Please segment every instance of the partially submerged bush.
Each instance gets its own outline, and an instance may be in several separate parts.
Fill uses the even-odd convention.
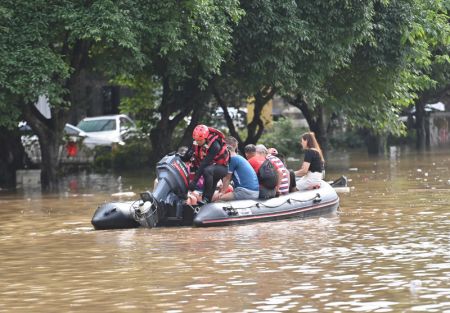
[[[356,130],[349,130],[345,132],[341,132],[337,133],[330,137],[329,142],[331,147],[335,149],[346,148],[361,148],[365,146],[365,139],[361,132]]]
[[[142,138],[132,138],[127,140],[126,144],[122,146],[118,145],[113,147],[109,151],[103,150],[96,151],[96,155],[94,163],[94,167],[98,169],[137,169],[149,166],[149,162],[151,153],[150,143],[148,139]]]

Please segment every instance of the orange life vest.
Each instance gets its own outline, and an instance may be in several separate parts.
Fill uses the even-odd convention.
[[[212,127],[208,127],[209,131],[209,135],[205,142],[205,144],[201,146],[195,145],[194,147],[195,165],[199,166],[200,162],[205,158],[208,153],[209,149],[214,142],[218,141],[221,146],[219,153],[214,157],[213,162],[215,164],[224,165],[228,165],[228,163],[230,156],[225,143],[224,139],[225,137],[222,132]]]

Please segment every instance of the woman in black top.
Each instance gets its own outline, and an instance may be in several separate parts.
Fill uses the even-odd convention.
[[[296,186],[298,190],[306,190],[320,187],[321,182],[323,177],[322,173],[324,168],[324,161],[322,152],[313,132],[309,132],[302,135],[301,139],[301,143],[302,147],[305,152],[304,160],[301,167],[298,171],[295,171],[296,181]]]

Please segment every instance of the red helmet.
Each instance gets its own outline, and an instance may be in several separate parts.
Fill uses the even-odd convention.
[[[204,140],[208,137],[209,133],[209,128],[205,125],[197,125],[194,130],[192,135],[194,140],[197,141]]]

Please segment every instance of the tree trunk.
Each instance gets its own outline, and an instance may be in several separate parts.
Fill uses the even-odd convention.
[[[53,108],[51,111],[53,116],[49,119],[46,119],[33,104],[28,104],[24,106],[24,118],[38,136],[40,145],[41,155],[41,186],[44,191],[53,192],[59,192],[59,181],[58,172],[60,160],[59,159],[59,148],[62,143],[63,131],[68,115],[64,109]]]
[[[425,103],[421,101],[417,101],[415,105],[416,110],[415,114],[416,120],[416,146],[417,150],[422,151],[424,151],[426,146],[426,125],[425,120],[426,116],[425,111]]]
[[[168,121],[161,120],[157,123],[156,127],[151,130],[150,135],[150,139],[151,141],[153,154],[150,159],[152,163],[155,163],[165,155],[172,150],[172,139],[174,128],[170,127]]]
[[[368,150],[368,154],[373,156],[383,154],[386,152],[386,146],[387,140],[386,136],[379,135],[375,135],[370,133],[368,133],[366,137],[366,145]]]
[[[32,103],[23,103],[23,109],[24,118],[38,136],[41,150],[41,186],[44,191],[55,192],[59,192],[59,182],[58,171],[60,162],[59,157],[59,149],[62,142],[64,127],[69,118],[69,108],[57,105],[51,108],[51,119],[46,119]],[[72,45],[68,43],[68,37],[63,45],[63,55],[67,55],[70,60],[71,76],[62,83],[69,92],[64,97],[66,102],[73,105],[77,87],[81,83],[79,78],[82,70],[88,67],[89,51],[91,45],[90,41],[78,40]]]
[[[262,135],[264,131],[265,127],[263,122],[261,118],[261,114],[264,106],[272,99],[275,93],[275,89],[271,87],[267,87],[258,92],[254,96],[255,100],[253,118],[251,122],[247,126],[247,137],[242,146],[249,144],[256,144]]]
[[[41,181],[42,187],[44,191],[59,192],[59,177],[58,172],[60,161],[59,154],[59,150],[62,143],[61,137],[63,136],[62,131],[60,132],[50,130],[46,130],[44,135],[38,135],[41,149],[41,154],[42,158],[41,165],[42,172],[41,173]]]
[[[225,120],[231,136],[235,138],[238,142],[238,148],[240,151],[244,151],[245,144],[244,143],[238,132],[228,111],[228,105],[226,100],[224,99],[216,86],[214,86],[213,91],[214,96],[217,102],[222,109],[224,113]]]
[[[168,153],[171,149],[173,132],[176,125],[173,125],[170,119],[171,116],[177,109],[171,99],[172,97],[168,79],[163,79],[163,92],[161,104],[158,110],[161,115],[160,119],[154,128],[150,132],[150,138],[152,146],[153,155],[150,159],[152,163],[156,163],[159,159]]]
[[[428,151],[431,147],[431,139],[430,118],[430,114],[429,112],[425,112],[425,147]]]
[[[303,95],[299,95],[293,99],[288,99],[288,102],[295,107],[300,109],[308,124],[310,131],[314,132],[317,140],[325,156],[327,153],[329,146],[329,142],[327,134],[327,126],[324,109],[321,105],[316,105],[313,109],[311,106]]]
[[[188,146],[192,145],[193,140],[192,135],[194,129],[200,122],[204,114],[205,107],[206,103],[202,101],[195,104],[191,115],[191,119],[189,124],[185,130],[185,131],[180,141],[178,146],[185,146],[190,147]]]
[[[20,134],[16,131],[12,131],[2,127],[0,130],[0,144],[2,148],[0,151],[0,188],[14,188],[16,184],[16,179],[15,175],[17,169],[23,168],[24,164],[25,155],[23,147],[20,140]]]
[[[163,94],[161,104],[158,110],[161,116],[155,128],[150,131],[150,138],[154,154],[151,158],[152,163],[157,161],[169,152],[175,149],[172,142],[173,138],[173,132],[178,124],[195,109],[197,110],[193,116],[190,124],[184,133],[181,144],[190,144],[192,131],[197,124],[201,116],[203,106],[210,97],[210,89],[203,90],[199,89],[197,80],[189,80],[176,91],[172,89],[167,78],[163,78]]]
[[[316,138],[325,154],[328,150],[329,146],[329,142],[326,130],[327,126],[325,122],[324,112],[323,107],[319,105],[314,110],[315,119],[314,117],[311,121],[311,122],[312,123],[308,122],[311,131],[315,133]]]

